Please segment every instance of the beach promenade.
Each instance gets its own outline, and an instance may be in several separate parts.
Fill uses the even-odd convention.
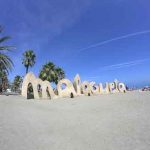
[[[134,92],[128,92],[125,94],[120,93],[107,95],[91,96],[92,97],[85,96],[75,97],[74,99],[64,98],[53,100],[27,100],[21,96],[0,96],[0,150],[148,150],[150,147],[150,92],[140,92],[136,91]]]

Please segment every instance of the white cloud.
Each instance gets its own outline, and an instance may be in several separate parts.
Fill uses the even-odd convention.
[[[129,67],[137,65],[142,64],[148,61],[150,61],[150,57],[149,59],[144,59],[132,61],[118,64],[113,65],[105,66],[101,68],[99,68],[99,70],[103,70],[107,71],[110,70],[114,70],[126,67]]]
[[[117,37],[115,37],[111,39],[106,40],[95,44],[93,44],[84,48],[78,50],[77,52],[80,53],[84,51],[86,51],[92,48],[98,47],[104,45],[105,45],[112,42],[120,40],[125,39],[132,37],[137,36],[144,34],[146,34],[150,33],[150,30],[144,30],[146,31],[142,31],[128,34]]]
[[[15,16],[15,21],[16,28],[19,33],[21,36],[21,32],[25,32],[26,36],[32,37],[36,36],[36,38],[38,38],[37,36],[41,37],[46,34],[50,39],[57,35],[61,34],[62,32],[73,25],[86,11],[89,7],[91,2],[91,0],[62,0],[64,1],[57,0],[53,1],[47,0],[40,1],[42,0],[37,0],[18,1],[14,0],[12,4],[7,6],[15,7],[15,11],[14,8],[11,12],[10,19],[14,19]]]
[[[107,71],[115,70],[119,69],[129,67],[140,65],[149,61],[150,61],[150,58],[146,58],[148,59],[143,59],[127,62],[122,63],[111,65],[106,66],[99,68],[97,68],[96,71],[104,71],[102,72]],[[91,76],[86,78],[90,79],[95,79],[101,77],[99,76]]]

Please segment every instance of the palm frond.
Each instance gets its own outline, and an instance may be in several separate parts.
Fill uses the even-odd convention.
[[[11,46],[0,46],[0,51],[11,51],[11,49],[15,49],[15,47]]]
[[[10,39],[12,37],[7,36],[3,36],[5,37],[0,38],[0,43],[4,42]]]
[[[0,54],[0,69],[5,70],[6,70],[8,74],[9,71],[12,71],[12,69],[14,65],[12,61],[8,56],[4,54]]]

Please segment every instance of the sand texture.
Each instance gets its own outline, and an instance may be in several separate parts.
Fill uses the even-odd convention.
[[[27,100],[20,96],[0,96],[0,150],[149,150],[150,148],[150,92],[145,92],[141,93],[137,91],[135,92],[131,92],[124,94],[119,93],[115,94],[95,96],[88,97],[84,96],[77,97],[73,99],[67,98],[52,100]]]

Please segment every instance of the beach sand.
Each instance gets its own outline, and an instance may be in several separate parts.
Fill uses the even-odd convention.
[[[20,96],[0,96],[0,150],[146,150],[150,149],[150,92],[140,92],[136,91],[134,92],[129,92],[125,94],[120,93],[116,94],[93,96],[90,97],[84,96],[77,97],[73,99],[68,98],[64,98],[53,100],[27,100]]]

